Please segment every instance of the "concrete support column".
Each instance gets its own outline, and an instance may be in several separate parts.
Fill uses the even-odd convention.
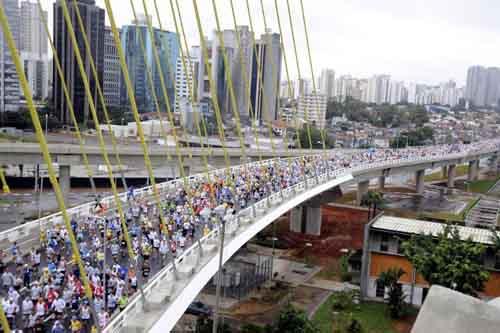
[[[423,194],[424,192],[425,180],[424,178],[425,174],[425,170],[417,170],[415,174],[416,188],[416,192],[419,194]]]
[[[386,177],[384,176],[379,176],[378,181],[378,186],[380,191],[386,190],[385,189],[385,185]]]
[[[363,181],[358,183],[357,198],[356,203],[358,204],[356,205],[361,205],[361,202],[364,195],[368,192],[369,186],[369,181],[367,180],[368,181]]]
[[[71,187],[71,172],[70,174],[71,169],[70,165],[59,165],[59,184],[61,188],[61,190],[65,198],[66,198],[70,191]]]
[[[306,224],[305,228],[306,234],[311,235],[319,236],[321,233],[322,216],[321,211],[321,206],[319,202],[309,202],[309,203],[305,209],[307,209],[306,214]]]
[[[468,181],[474,181],[478,179],[479,164],[479,160],[472,160],[474,161],[469,161],[468,172]]]
[[[183,170],[184,176],[189,176],[190,172],[190,166],[188,165],[183,165]]]
[[[448,175],[447,186],[448,188],[452,188],[454,187],[454,183],[456,170],[456,165],[450,165],[448,168]]]
[[[303,232],[302,228],[303,208],[302,206],[295,206],[290,212],[290,231],[294,232],[299,233]]]
[[[448,166],[443,166],[442,169],[442,177],[444,178],[448,177]]]

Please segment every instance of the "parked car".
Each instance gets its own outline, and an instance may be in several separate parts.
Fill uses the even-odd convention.
[[[213,312],[211,308],[207,305],[199,301],[196,301],[191,303],[189,307],[187,308],[186,313],[189,314],[196,316],[204,316],[209,317],[211,316]]]

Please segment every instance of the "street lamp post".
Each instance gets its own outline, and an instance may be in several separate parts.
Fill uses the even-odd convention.
[[[220,217],[220,240],[219,261],[218,272],[217,276],[216,287],[216,303],[213,322],[212,333],[218,333],[218,325],[220,306],[220,298],[222,278],[223,254],[224,245],[225,227],[225,221],[223,217]]]

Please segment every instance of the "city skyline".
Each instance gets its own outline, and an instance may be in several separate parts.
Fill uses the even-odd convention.
[[[462,1],[460,6],[447,0],[421,2],[417,4],[408,2],[401,3],[391,0],[385,0],[375,5],[359,0],[349,1],[322,1],[321,5],[306,7],[315,76],[319,76],[321,68],[340,68],[354,76],[365,77],[376,73],[387,73],[397,80],[431,84],[452,79],[460,86],[465,85],[467,68],[474,65],[482,65],[488,67],[500,66],[500,62],[493,56],[500,51],[495,45],[495,28],[500,28],[490,13],[498,4],[490,4],[483,0],[471,4]],[[189,45],[198,45],[199,41],[191,2],[180,3]],[[299,1],[291,1],[295,33],[298,45],[306,47]],[[280,16],[284,30],[286,52],[293,64],[293,52],[285,1],[280,6]],[[112,2],[114,15],[119,26],[130,23],[131,18],[129,1],[124,1],[119,7]],[[207,24],[206,34],[216,27],[210,2],[199,1],[201,20]],[[217,0],[222,29],[233,28],[228,0]],[[259,1],[250,1],[254,27],[258,35],[264,31]],[[163,26],[166,30],[175,31],[171,17],[169,3],[158,1]],[[278,29],[273,1],[264,1],[268,26],[274,31]],[[237,21],[241,25],[248,25],[248,19],[244,2],[235,1]],[[307,57],[299,59],[303,76],[310,73]],[[155,18],[153,0],[147,0],[148,10]],[[142,12],[142,1],[135,0],[137,11]],[[291,75],[296,78],[296,66],[290,66]],[[104,0],[97,0],[96,4],[104,9]],[[46,9],[52,0],[41,0]],[[486,12],[485,20],[479,20],[477,16]]]

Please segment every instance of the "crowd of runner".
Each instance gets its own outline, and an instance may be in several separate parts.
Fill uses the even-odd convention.
[[[93,296],[92,304],[86,298],[80,272],[73,256],[67,230],[63,224],[55,224],[40,233],[40,246],[23,253],[16,242],[12,243],[9,249],[0,252],[0,294],[2,305],[11,328],[28,332],[88,332],[97,331],[95,325],[104,328],[112,316],[125,308],[132,297],[146,280],[173,258],[179,255],[198,238],[209,233],[217,224],[220,218],[225,218],[273,193],[303,181],[304,177],[310,177],[341,168],[350,168],[369,163],[424,157],[437,157],[453,153],[476,152],[500,146],[496,141],[469,145],[450,145],[405,149],[377,149],[353,152],[328,152],[328,156],[322,155],[303,158],[274,160],[264,165],[249,164],[239,169],[211,176],[210,182],[202,177],[189,183],[188,188],[180,187],[169,193],[161,193],[162,206],[158,208],[153,200],[136,196],[134,189],[129,187],[124,213],[132,250],[137,260],[129,260],[127,241],[122,231],[122,222],[114,209],[107,209],[97,198],[93,214],[72,219],[71,224],[90,283]]]

